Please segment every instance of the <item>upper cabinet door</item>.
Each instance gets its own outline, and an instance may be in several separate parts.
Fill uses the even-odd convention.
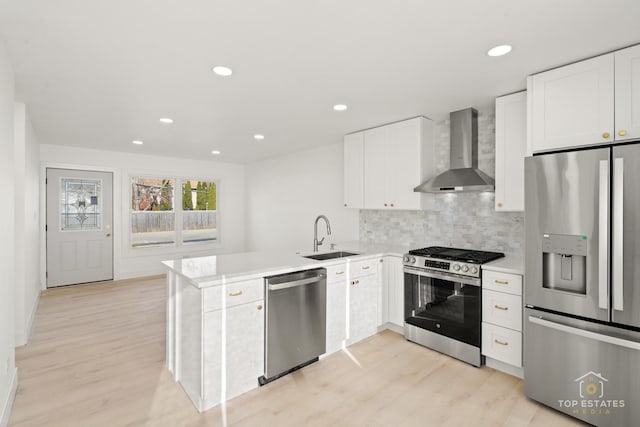
[[[387,202],[389,207],[399,209],[420,209],[421,194],[413,192],[413,188],[422,183],[421,168],[422,143],[421,138],[423,117],[399,122],[389,125],[387,165]]]
[[[615,137],[616,141],[621,141],[640,138],[640,45],[614,52],[615,58]]]
[[[359,209],[364,207],[364,131],[344,136],[344,207],[351,208],[357,208]]]
[[[612,142],[614,137],[614,54],[610,53],[532,76],[528,82],[531,95],[531,117],[530,142],[532,151],[537,152]]]
[[[389,206],[386,196],[388,182],[386,173],[387,169],[387,158],[388,152],[387,147],[388,135],[389,131],[388,126],[384,126],[364,131],[365,148],[364,151],[364,207],[367,209],[382,209]]]
[[[524,211],[524,160],[526,153],[527,92],[523,91],[518,93],[496,98],[496,123],[495,158],[496,162],[495,193],[495,211]]]

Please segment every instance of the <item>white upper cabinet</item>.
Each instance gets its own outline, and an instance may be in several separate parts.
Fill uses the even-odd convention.
[[[613,54],[607,54],[531,76],[528,80],[528,92],[530,97],[530,136],[531,151],[538,152],[610,142],[614,141],[614,61]]]
[[[344,207],[351,208],[357,208],[359,209],[364,207],[364,132],[359,132],[344,136]]]
[[[640,45],[614,52],[615,62],[615,139],[621,141],[629,139],[636,139],[640,138]]]
[[[528,147],[530,152],[537,152],[623,141],[640,138],[640,45],[638,45],[528,77],[529,109]]]
[[[359,185],[357,171],[363,164],[364,170],[362,186],[363,190],[363,208],[368,209],[406,209],[411,210],[422,209],[422,195],[413,191],[415,187],[433,175],[434,169],[433,136],[432,120],[422,117],[407,120],[375,128],[345,136],[345,195],[357,194]],[[347,147],[354,144],[360,136],[363,140],[363,151],[362,164],[355,158],[354,151]],[[346,207],[351,207],[349,201],[345,201]]]
[[[388,127],[385,126],[372,129],[363,132],[365,144],[364,155],[364,208],[371,209],[380,209],[389,205],[387,198],[388,186],[388,181],[386,176],[388,139],[389,131]]]
[[[524,211],[524,159],[526,155],[526,130],[527,108],[527,93],[524,91],[496,98],[496,130],[495,153],[496,166],[495,189],[495,211]]]

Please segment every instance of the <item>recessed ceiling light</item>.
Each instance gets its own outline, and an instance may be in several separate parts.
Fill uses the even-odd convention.
[[[136,145],[140,145],[144,144],[144,142],[139,140],[133,140],[132,143]]]
[[[265,138],[265,136],[261,134],[255,134],[254,137],[254,139],[259,140],[264,140]]]
[[[336,111],[344,111],[348,109],[347,105],[341,104],[337,104],[333,106],[333,109]]]
[[[494,57],[500,56],[504,55],[508,53],[512,50],[512,46],[508,45],[501,45],[495,47],[491,49],[487,52],[487,55]]]
[[[216,150],[212,150],[211,153],[211,154],[216,155],[222,154],[221,153],[221,151]]]
[[[217,66],[212,68],[213,72],[221,76],[231,76],[233,72],[230,68],[222,66]]]
[[[173,123],[173,119],[169,118],[165,118],[167,117],[163,118],[160,118],[159,121],[163,123],[169,124]]]

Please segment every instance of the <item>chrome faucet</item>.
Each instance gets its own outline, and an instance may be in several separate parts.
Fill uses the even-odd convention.
[[[327,235],[331,235],[331,231],[330,224],[328,218],[324,215],[320,215],[315,219],[314,230],[314,236],[313,251],[316,252],[318,251],[318,246],[323,244],[325,238],[323,237],[319,242],[317,236],[317,231],[318,223],[320,219],[324,219],[326,223],[327,227]]]

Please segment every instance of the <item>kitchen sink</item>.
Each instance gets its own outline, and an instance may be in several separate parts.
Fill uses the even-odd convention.
[[[305,258],[317,260],[325,260],[346,257],[350,256],[359,255],[356,253],[340,251],[339,251],[337,252],[333,252],[321,254],[304,256]]]

